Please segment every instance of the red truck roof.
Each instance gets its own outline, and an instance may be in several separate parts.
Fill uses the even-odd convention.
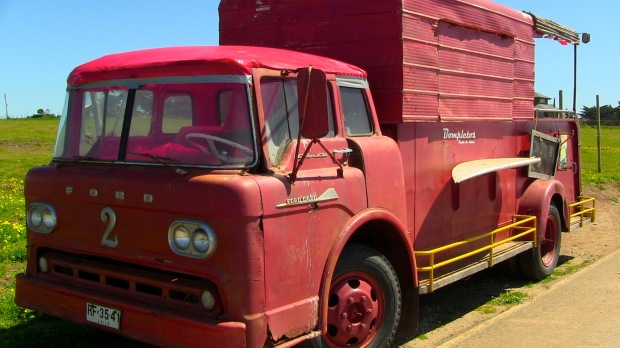
[[[107,55],[76,67],[70,74],[67,81],[70,86],[80,85],[92,82],[108,80],[168,76],[181,76],[235,74],[250,75],[253,68],[294,69],[311,65],[328,73],[347,76],[366,77],[365,71],[355,66],[332,59],[303,53],[271,48],[244,46],[185,46],[150,49]]]

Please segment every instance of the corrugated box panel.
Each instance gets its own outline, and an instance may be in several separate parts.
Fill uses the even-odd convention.
[[[387,65],[370,67],[366,70],[369,74],[368,82],[373,92],[372,95],[376,109],[382,109],[382,119],[390,123],[398,123],[402,118],[402,98],[401,89],[404,83],[402,69],[402,65]]]
[[[431,1],[409,0],[403,0],[403,11],[419,14],[431,18],[455,21],[455,22],[490,32],[495,32],[508,34],[517,37],[532,38],[532,34],[533,22],[530,16],[525,14],[518,10],[514,9],[486,0],[439,0]]]
[[[222,44],[246,44],[287,48],[332,57],[360,66],[368,71],[370,84],[379,116],[383,123],[399,123],[404,121],[533,118],[533,80],[533,38],[531,17],[520,12],[486,0],[381,0],[263,0],[258,3],[254,0],[222,0],[220,7],[220,40]]]
[[[402,120],[436,120],[439,110],[438,96],[439,92],[439,66],[438,43],[436,35],[436,19],[423,17],[408,13],[404,13],[403,18],[403,68],[402,73],[404,77],[402,108]],[[436,7],[436,3],[425,1],[426,11],[434,11],[428,7]]]
[[[400,37],[399,15],[392,1],[376,1],[362,0],[358,1],[344,0],[333,1],[317,0],[264,0],[258,2],[254,0],[222,0],[220,6],[220,44],[229,44],[254,43],[262,46],[290,48],[304,51],[307,47],[315,47],[337,55],[346,53],[339,45],[362,44],[384,40],[393,40]]]
[[[439,97],[440,101],[439,118],[446,119],[476,118],[511,119],[512,113],[514,38],[482,31],[446,22],[440,21],[437,28],[439,65]]]
[[[515,77],[514,90],[513,117],[516,119],[532,119],[532,105],[534,105],[534,41],[525,42],[518,40],[515,47],[515,60],[514,73]]]

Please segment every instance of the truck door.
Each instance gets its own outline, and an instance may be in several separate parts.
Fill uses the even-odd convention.
[[[276,340],[294,329],[296,334],[309,331],[316,326],[318,314],[318,296],[326,260],[331,246],[346,222],[355,214],[367,206],[364,178],[361,170],[346,166],[348,152],[346,139],[340,135],[336,126],[331,87],[325,86],[329,107],[328,117],[329,131],[314,144],[311,139],[301,139],[298,152],[296,149],[300,122],[298,106],[297,83],[293,74],[286,76],[277,72],[263,70],[254,74],[257,106],[259,112],[265,165],[269,174],[257,178],[261,187],[264,214],[263,221],[265,259],[266,309],[270,331]],[[291,175],[295,166],[300,166],[293,179]]]

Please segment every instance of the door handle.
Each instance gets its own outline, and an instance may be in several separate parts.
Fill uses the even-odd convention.
[[[345,149],[337,150],[336,150],[331,151],[335,154],[342,154],[347,155],[353,152],[353,150],[349,148],[343,148]]]

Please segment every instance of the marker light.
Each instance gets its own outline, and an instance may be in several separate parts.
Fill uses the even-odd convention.
[[[202,306],[208,310],[214,309],[213,308],[215,304],[215,299],[213,295],[210,291],[204,291],[201,296],[201,302]]]

